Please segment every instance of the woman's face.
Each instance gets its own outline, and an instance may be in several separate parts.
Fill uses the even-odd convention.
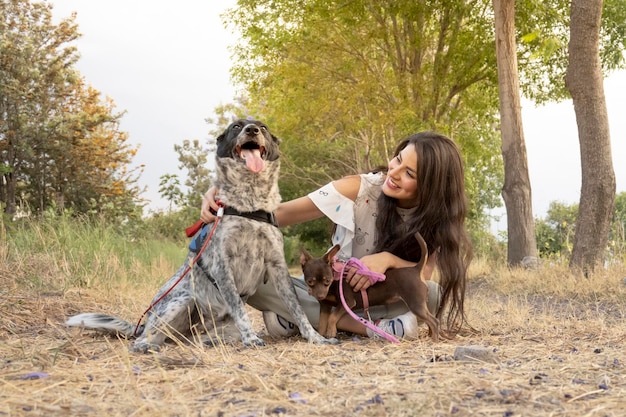
[[[414,207],[417,203],[417,155],[415,145],[409,144],[395,157],[389,161],[387,176],[382,188],[383,193],[389,197],[397,199],[399,207],[406,208]]]

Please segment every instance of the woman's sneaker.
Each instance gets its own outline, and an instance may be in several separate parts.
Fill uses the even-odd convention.
[[[299,330],[297,326],[282,317],[271,311],[263,311],[262,314],[266,329],[269,335],[273,337],[289,337],[297,334]]]
[[[419,326],[415,315],[410,311],[392,319],[381,319],[374,323],[379,327],[379,328],[387,333],[395,336],[399,338],[405,338],[414,339],[419,337]],[[380,338],[381,336],[367,327],[367,335],[371,338]]]

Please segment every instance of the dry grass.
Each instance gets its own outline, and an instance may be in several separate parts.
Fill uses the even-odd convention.
[[[544,266],[539,272],[494,270],[476,261],[468,291],[467,307],[470,323],[478,330],[434,345],[425,335],[417,341],[392,344],[344,335],[340,346],[311,346],[299,338],[276,340],[266,337],[267,347],[245,349],[239,345],[207,348],[190,345],[168,345],[157,355],[130,354],[127,341],[63,327],[64,318],[79,311],[98,311],[112,313],[133,321],[138,320],[160,282],[110,284],[103,288],[54,290],[54,275],[63,271],[46,271],[49,291],[38,291],[16,283],[9,270],[0,266],[0,415],[52,416],[63,415],[86,416],[264,416],[268,415],[313,416],[623,416],[626,409],[626,287],[622,281],[626,274],[624,266],[587,280],[574,278],[564,268]],[[453,357],[456,346],[486,346],[497,354],[497,362],[455,361]],[[259,313],[251,312],[258,330],[265,333]]]

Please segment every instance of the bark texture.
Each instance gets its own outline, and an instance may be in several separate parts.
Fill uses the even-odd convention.
[[[496,53],[497,57],[503,161],[504,165],[504,186],[502,192],[507,214],[508,250],[508,263],[512,266],[518,266],[526,256],[537,257],[537,251],[534,221],[532,210],[532,197],[527,158],[521,114],[521,104],[518,69],[516,52],[515,27],[515,15],[514,0],[493,0],[495,17]]]
[[[572,96],[578,129],[581,158],[582,180],[579,210],[573,249],[570,264],[571,269],[580,270],[587,274],[603,264],[605,258],[616,191],[616,183],[612,160],[608,116],[603,85],[603,77],[599,53],[599,41],[603,0],[572,0],[571,8],[569,60],[566,78],[566,86]]]

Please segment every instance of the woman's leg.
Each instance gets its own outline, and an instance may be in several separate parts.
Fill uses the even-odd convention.
[[[255,294],[248,298],[247,303],[256,309],[265,312],[270,311],[283,318],[292,326],[293,320],[285,305],[278,295],[273,284],[269,282],[260,286]],[[374,321],[387,320],[391,321],[398,320],[402,321],[402,326],[396,326],[408,330],[412,337],[413,327],[417,331],[417,322],[414,315],[404,315],[409,311],[403,300],[389,305],[373,306],[369,308],[370,318]],[[306,315],[313,327],[317,329],[319,322],[319,302],[313,297],[309,295],[306,285],[302,279],[292,277],[297,296]],[[362,324],[346,314],[336,323],[339,330],[351,332],[356,334],[367,335],[367,328]],[[436,316],[441,300],[441,288],[439,284],[433,281],[426,281],[429,288],[429,298],[427,302],[429,311]],[[266,327],[272,336],[280,334],[270,329],[271,324],[266,322]],[[356,311],[357,314],[362,315],[363,311]],[[407,321],[415,321],[415,323],[407,323]]]
[[[286,306],[281,299],[271,281],[263,284],[257,289],[256,293],[248,298],[247,303],[254,308],[261,311],[271,311],[292,323],[294,321]],[[306,285],[302,279],[292,277],[297,297],[304,311],[312,326],[317,329],[319,321],[319,302],[313,297],[309,295]]]

